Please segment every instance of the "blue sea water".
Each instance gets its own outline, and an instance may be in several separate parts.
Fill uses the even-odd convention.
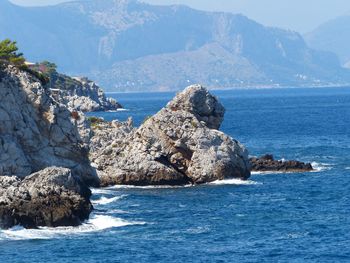
[[[317,168],[317,172],[292,174],[254,174],[249,181],[230,180],[196,187],[114,187],[93,190],[93,202],[96,209],[91,219],[79,228],[70,228],[27,230],[18,227],[5,231],[0,231],[0,262],[185,262],[350,262],[350,89],[344,88],[328,89],[282,89],[215,91],[227,110],[222,130],[245,144],[253,156],[272,152],[277,158],[294,159],[311,162]],[[147,94],[135,93],[131,94],[112,94],[129,110],[98,114],[108,120],[116,119],[125,120],[129,115],[133,116],[136,126],[143,122],[146,116],[154,114],[173,97],[174,93],[157,93]]]

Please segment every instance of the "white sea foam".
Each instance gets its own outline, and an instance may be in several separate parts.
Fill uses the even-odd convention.
[[[101,194],[101,195],[105,194],[109,195],[108,194],[112,195],[116,193],[114,190],[103,188],[92,188],[91,190],[92,194],[97,195],[97,194]]]
[[[263,175],[278,174],[284,174],[297,173],[293,171],[254,171],[250,173],[252,174],[250,175]]]
[[[110,189],[168,189],[181,188],[194,187],[197,185],[189,184],[188,185],[178,186],[161,185],[155,186],[143,186],[123,185],[117,185],[109,187],[107,188]],[[249,185],[260,184],[260,183],[250,180],[230,179],[227,179],[223,180],[219,180],[209,183],[205,184],[208,185]]]
[[[127,111],[131,111],[128,109],[120,108],[116,110],[110,110],[106,112],[119,112],[122,111],[120,112]]]
[[[176,188],[193,187],[194,185],[187,184],[189,185],[179,186],[161,185],[142,186],[126,185],[117,185],[106,188],[108,189],[165,189]]]
[[[12,228],[7,230],[0,231],[0,239],[7,240],[16,240],[39,239],[50,239],[78,235],[86,233],[96,232],[112,228],[118,227],[122,227],[132,225],[144,225],[146,222],[127,221],[120,218],[104,215],[92,215],[88,221],[80,226],[76,227],[64,227],[52,228],[44,227],[37,229],[26,229],[22,227],[18,226]]]
[[[226,179],[224,180],[218,180],[210,183],[208,184],[215,185],[252,185],[263,184],[250,180],[231,179]]]
[[[272,171],[254,171],[250,173],[252,174],[250,175],[262,175],[275,174],[279,174],[284,173],[286,172]]]
[[[127,195],[120,195],[122,196],[117,196],[109,198],[108,198],[104,196],[103,196],[100,198],[96,200],[91,200],[91,203],[95,205],[104,205],[112,203],[125,197]]]
[[[344,169],[349,170],[350,170],[350,167],[347,167]]]
[[[311,172],[320,172],[332,169],[332,165],[331,164],[321,163],[316,162],[312,162],[311,164],[314,170],[314,171]]]

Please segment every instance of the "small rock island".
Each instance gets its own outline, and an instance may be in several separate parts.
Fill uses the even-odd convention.
[[[145,185],[175,185],[198,184],[231,178],[247,179],[250,175],[250,166],[248,156],[248,152],[243,145],[229,136],[218,130],[224,118],[224,108],[217,99],[201,86],[195,85],[187,88],[179,94],[155,115],[149,118],[137,129],[130,128],[130,123],[100,123],[98,129],[94,129],[94,135],[91,141],[91,151],[90,158],[96,168],[103,186],[118,184]]]
[[[310,163],[306,163],[294,160],[287,160],[289,161],[281,160],[275,160],[272,154],[267,154],[260,157],[259,158],[255,157],[250,158],[250,162],[252,167],[252,171],[257,172],[291,172],[289,173],[296,172],[308,172],[313,170],[313,168],[311,164]]]

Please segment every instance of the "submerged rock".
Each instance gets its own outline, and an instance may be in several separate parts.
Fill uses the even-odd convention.
[[[266,172],[270,171],[287,172],[305,172],[312,171],[313,169],[312,165],[310,163],[306,163],[298,161],[292,160],[287,161],[277,160],[274,159],[273,155],[267,154],[266,155],[256,158],[257,157],[250,158],[251,168],[252,166],[252,171],[257,172]]]
[[[95,134],[92,139],[90,158],[97,170],[102,185],[124,184],[141,185],[160,185],[165,184],[169,185],[198,184],[229,178],[236,178],[247,179],[250,175],[250,169],[247,150],[237,141],[218,130],[223,120],[225,110],[218,100],[203,87],[196,85],[187,88],[179,94],[154,116],[149,118],[137,129],[132,129],[128,123],[100,123],[94,130]]]
[[[99,181],[95,170],[91,166],[88,157],[89,150],[90,130],[83,114],[74,110],[69,110],[64,104],[60,104],[53,98],[49,89],[43,86],[41,82],[32,75],[26,72],[20,70],[12,66],[6,66],[0,69],[0,176],[17,176],[23,178],[46,167],[55,166],[70,168],[74,176],[80,177],[87,185],[98,185]]]
[[[65,168],[50,167],[26,177],[22,180],[17,177],[0,176],[0,228],[9,228],[16,225],[20,225],[27,228],[35,228],[41,226],[57,227],[60,226],[77,226],[90,216],[89,215],[92,210],[92,206],[89,200],[91,193],[89,189],[82,183],[80,179],[74,176],[69,169]]]

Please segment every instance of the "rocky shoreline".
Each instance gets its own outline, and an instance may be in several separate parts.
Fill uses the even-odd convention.
[[[19,224],[27,228],[34,228],[42,226],[77,226],[88,218],[93,208],[90,202],[91,193],[88,186],[104,186],[120,184],[129,185],[172,185],[201,184],[219,180],[235,178],[245,180],[250,177],[251,171],[307,171],[312,170],[311,165],[292,161],[288,162],[275,161],[271,156],[248,159],[248,152],[242,144],[219,130],[224,117],[225,110],[221,103],[203,87],[198,85],[190,86],[180,93],[155,115],[149,118],[138,128],[133,127],[132,118],[125,122],[106,122],[97,118],[87,119],[82,111],[96,108],[78,106],[86,103],[84,98],[78,104],[76,98],[82,94],[69,94],[58,98],[55,87],[47,87],[34,76],[13,66],[0,69],[0,228],[8,228]],[[95,85],[86,80],[77,80],[90,87]]]

